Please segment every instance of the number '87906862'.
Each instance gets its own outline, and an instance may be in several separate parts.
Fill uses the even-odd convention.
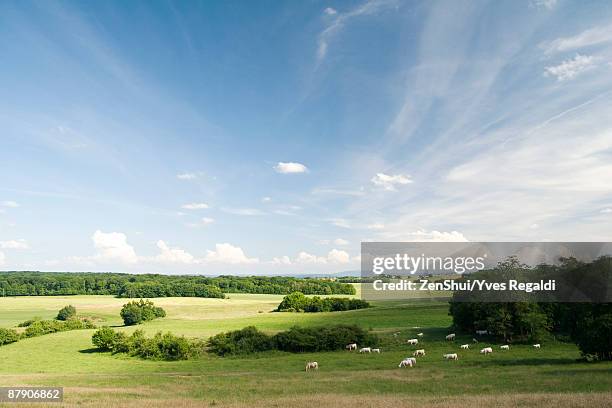
[[[0,387],[0,402],[61,402],[63,399],[63,387]]]

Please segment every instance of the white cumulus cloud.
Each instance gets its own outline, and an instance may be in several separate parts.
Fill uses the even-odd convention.
[[[275,171],[282,174],[295,174],[304,173],[308,172],[308,168],[303,164],[295,162],[279,162],[274,168]]]
[[[98,251],[98,255],[94,258],[105,261],[117,261],[130,264],[138,262],[138,258],[132,246],[128,244],[126,235],[118,232],[105,233],[99,230],[98,230],[91,236],[95,247]]]
[[[156,256],[154,260],[158,262],[165,263],[180,263],[189,264],[194,263],[195,259],[193,256],[184,250],[179,248],[172,248],[167,245],[162,239],[157,242],[157,246],[160,250],[160,254]]]
[[[334,263],[343,264],[348,263],[350,262],[350,258],[349,254],[345,251],[336,249],[332,249],[328,254],[327,258],[329,262]]]
[[[401,174],[393,175],[389,175],[382,173],[377,173],[370,181],[377,186],[381,187],[388,191],[396,191],[396,185],[404,185],[412,183],[410,176]]]
[[[250,258],[246,256],[243,250],[239,247],[234,246],[228,243],[215,244],[215,250],[208,250],[205,260],[209,262],[214,262],[232,264],[254,264],[259,262],[259,258]]]

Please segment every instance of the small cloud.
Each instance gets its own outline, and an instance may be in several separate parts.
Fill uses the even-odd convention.
[[[349,244],[349,241],[346,240],[341,238],[338,238],[333,241],[335,245],[341,246],[345,246]]]
[[[243,250],[239,247],[234,246],[228,243],[215,244],[215,251],[208,250],[205,260],[209,262],[214,262],[230,264],[254,264],[259,262],[259,258],[250,258],[246,256]]]
[[[544,76],[552,76],[556,77],[558,82],[561,82],[573,79],[580,74],[595,67],[596,57],[577,54],[574,58],[563,61],[560,65],[545,67]]]
[[[197,174],[193,173],[180,173],[182,174],[177,174],[177,179],[182,180],[193,180],[197,178]]]
[[[265,214],[260,210],[251,208],[221,208],[222,211],[230,214],[244,216],[257,216]]]
[[[338,11],[331,7],[328,7],[324,9],[324,13],[327,15],[336,15]]]
[[[327,259],[323,257],[319,257],[315,255],[310,254],[304,251],[303,251],[298,254],[298,255],[295,260],[296,263],[301,264],[325,264],[327,263]]]
[[[539,8],[543,8],[548,10],[552,10],[557,5],[558,1],[559,0],[532,0],[530,4],[532,7]]]
[[[605,208],[600,211],[600,213],[604,214],[608,214],[612,213],[612,208]]]
[[[351,228],[350,224],[347,220],[340,218],[336,218],[329,220],[331,223],[331,224],[337,227],[344,228]]]
[[[540,224],[535,223],[531,224],[529,228],[532,229],[537,229],[541,226],[538,225]]]
[[[433,231],[420,230],[412,231],[385,232],[380,234],[382,237],[388,240],[412,242],[469,242],[469,240],[461,233],[457,231],[449,231],[451,232],[433,230]]]
[[[204,217],[200,219],[199,222],[187,224],[187,226],[195,228],[200,227],[205,227],[215,222],[214,218]]]
[[[294,162],[279,162],[274,168],[275,171],[281,174],[295,174],[304,173],[308,172],[308,168],[304,165],[300,163]]]
[[[351,259],[349,254],[345,251],[336,249],[332,249],[332,250],[328,252],[327,256],[319,256],[308,253],[304,251],[300,252],[295,259],[295,263],[300,264],[326,264],[330,263],[335,264],[342,264],[349,263]]]
[[[18,202],[13,201],[2,201],[0,204],[1,206],[9,208],[16,208],[21,206],[17,203]]]
[[[381,223],[374,223],[366,226],[367,229],[374,230],[381,230],[385,228],[385,225]]]
[[[264,196],[261,200],[261,202],[266,203],[272,201],[272,198],[267,196],[265,198]]]
[[[381,187],[388,191],[397,191],[396,186],[399,185],[404,185],[412,183],[410,176],[401,174],[393,175],[389,175],[382,173],[377,173],[370,181],[377,186]]]
[[[328,261],[331,263],[345,264],[350,262],[350,258],[349,254],[345,251],[341,250],[333,249],[328,253]]]
[[[270,262],[276,265],[291,265],[292,263],[291,259],[287,256],[284,256],[280,257],[274,257],[272,261]]]
[[[191,210],[195,210],[206,209],[210,207],[205,203],[191,203],[180,206],[182,209]]]
[[[21,239],[18,240],[0,241],[0,249],[29,249],[29,245],[28,244],[25,240]]]

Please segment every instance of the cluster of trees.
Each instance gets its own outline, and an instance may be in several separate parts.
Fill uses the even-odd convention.
[[[351,325],[337,325],[321,327],[294,327],[286,331],[280,332],[274,335],[268,335],[251,326],[240,330],[217,334],[207,341],[208,352],[223,356],[275,350],[290,352],[307,352],[330,351],[344,349],[346,345],[352,343],[365,344],[374,346],[378,341],[376,336],[357,326]]]
[[[161,318],[167,316],[163,308],[155,306],[153,302],[149,300],[140,299],[139,301],[131,301],[123,306],[120,313],[125,325],[134,325],[139,324],[145,321],[149,321],[157,318]]]
[[[455,292],[450,304],[450,313],[453,318],[453,324],[459,330],[467,332],[478,330],[488,330],[491,335],[507,342],[538,342],[552,336],[569,338],[577,344],[585,358],[595,360],[612,360],[612,303],[586,303],[582,302],[572,303],[527,301],[507,302],[478,302],[479,295]],[[502,263],[496,269],[504,276],[519,276],[523,273],[533,273],[554,274],[564,280],[575,280],[576,287],[583,281],[588,285],[591,279],[600,279],[603,270],[609,274],[612,269],[612,257],[603,257],[586,265],[572,258],[563,259],[560,266],[542,265],[535,271],[520,264],[514,258]],[[470,275],[471,279],[479,277],[478,273]],[[607,284],[602,286],[602,290],[609,290]]]
[[[118,332],[108,327],[103,327],[94,333],[92,337],[92,342],[96,347],[102,351],[110,351],[113,353],[124,353],[133,356],[137,356],[145,359],[174,361],[175,360],[185,360],[199,355],[205,350],[205,344],[201,341],[188,339],[183,336],[177,336],[169,332],[165,333],[158,332],[151,338],[147,338],[142,330],[136,330],[129,336],[122,332]]]
[[[301,292],[293,292],[283,298],[276,310],[278,311],[295,312],[331,312],[353,310],[371,307],[369,303],[360,299],[338,298],[334,297],[326,298],[322,298],[318,296],[308,297]]]
[[[136,275],[112,273],[80,273],[2,272],[0,276],[0,296],[87,295],[112,295],[129,298],[156,297],[200,297],[223,298],[226,293],[287,294],[296,291],[312,295],[355,294],[355,289],[352,285],[327,279],[309,278],[275,277],[251,276],[247,277],[227,276],[212,277],[192,276],[177,276],[153,274]]]

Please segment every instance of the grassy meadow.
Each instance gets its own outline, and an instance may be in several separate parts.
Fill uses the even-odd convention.
[[[228,299],[180,298],[158,298],[152,300],[167,311],[167,317],[135,327],[123,327],[118,311],[128,300],[105,296],[35,297],[0,298],[0,327],[14,327],[20,322],[36,316],[46,319],[53,318],[62,306],[72,303],[81,315],[92,316],[98,325],[108,325],[129,332],[141,327],[149,336],[160,330],[193,337],[206,337],[222,331],[238,329],[251,325],[270,333],[297,325],[312,326],[341,323],[353,323],[375,331],[381,338],[382,354],[362,355],[351,351],[304,354],[270,352],[247,356],[222,358],[208,355],[195,360],[172,362],[152,361],[95,351],[91,343],[92,330],[70,331],[27,339],[0,348],[0,386],[65,386],[63,406],[107,407],[112,406],[169,406],[180,407],[203,406],[304,407],[313,405],[371,407],[421,406],[443,407],[470,406],[477,407],[502,406],[599,407],[612,405],[612,363],[590,364],[576,361],[580,355],[575,344],[544,342],[540,351],[528,346],[512,346],[510,351],[502,352],[497,345],[484,341],[468,350],[459,350],[459,344],[471,343],[472,336],[459,336],[455,343],[443,340],[451,323],[446,299],[375,302],[374,308],[334,313],[271,313],[283,296],[230,294]],[[398,369],[399,362],[416,348],[426,348],[427,356],[420,358],[415,368]],[[425,333],[418,347],[408,346],[404,341],[421,331]],[[317,360],[321,369],[317,372],[304,372],[304,362]],[[460,361],[443,361],[442,353],[458,352]],[[488,356],[479,355],[478,349],[491,344],[495,352]]]

